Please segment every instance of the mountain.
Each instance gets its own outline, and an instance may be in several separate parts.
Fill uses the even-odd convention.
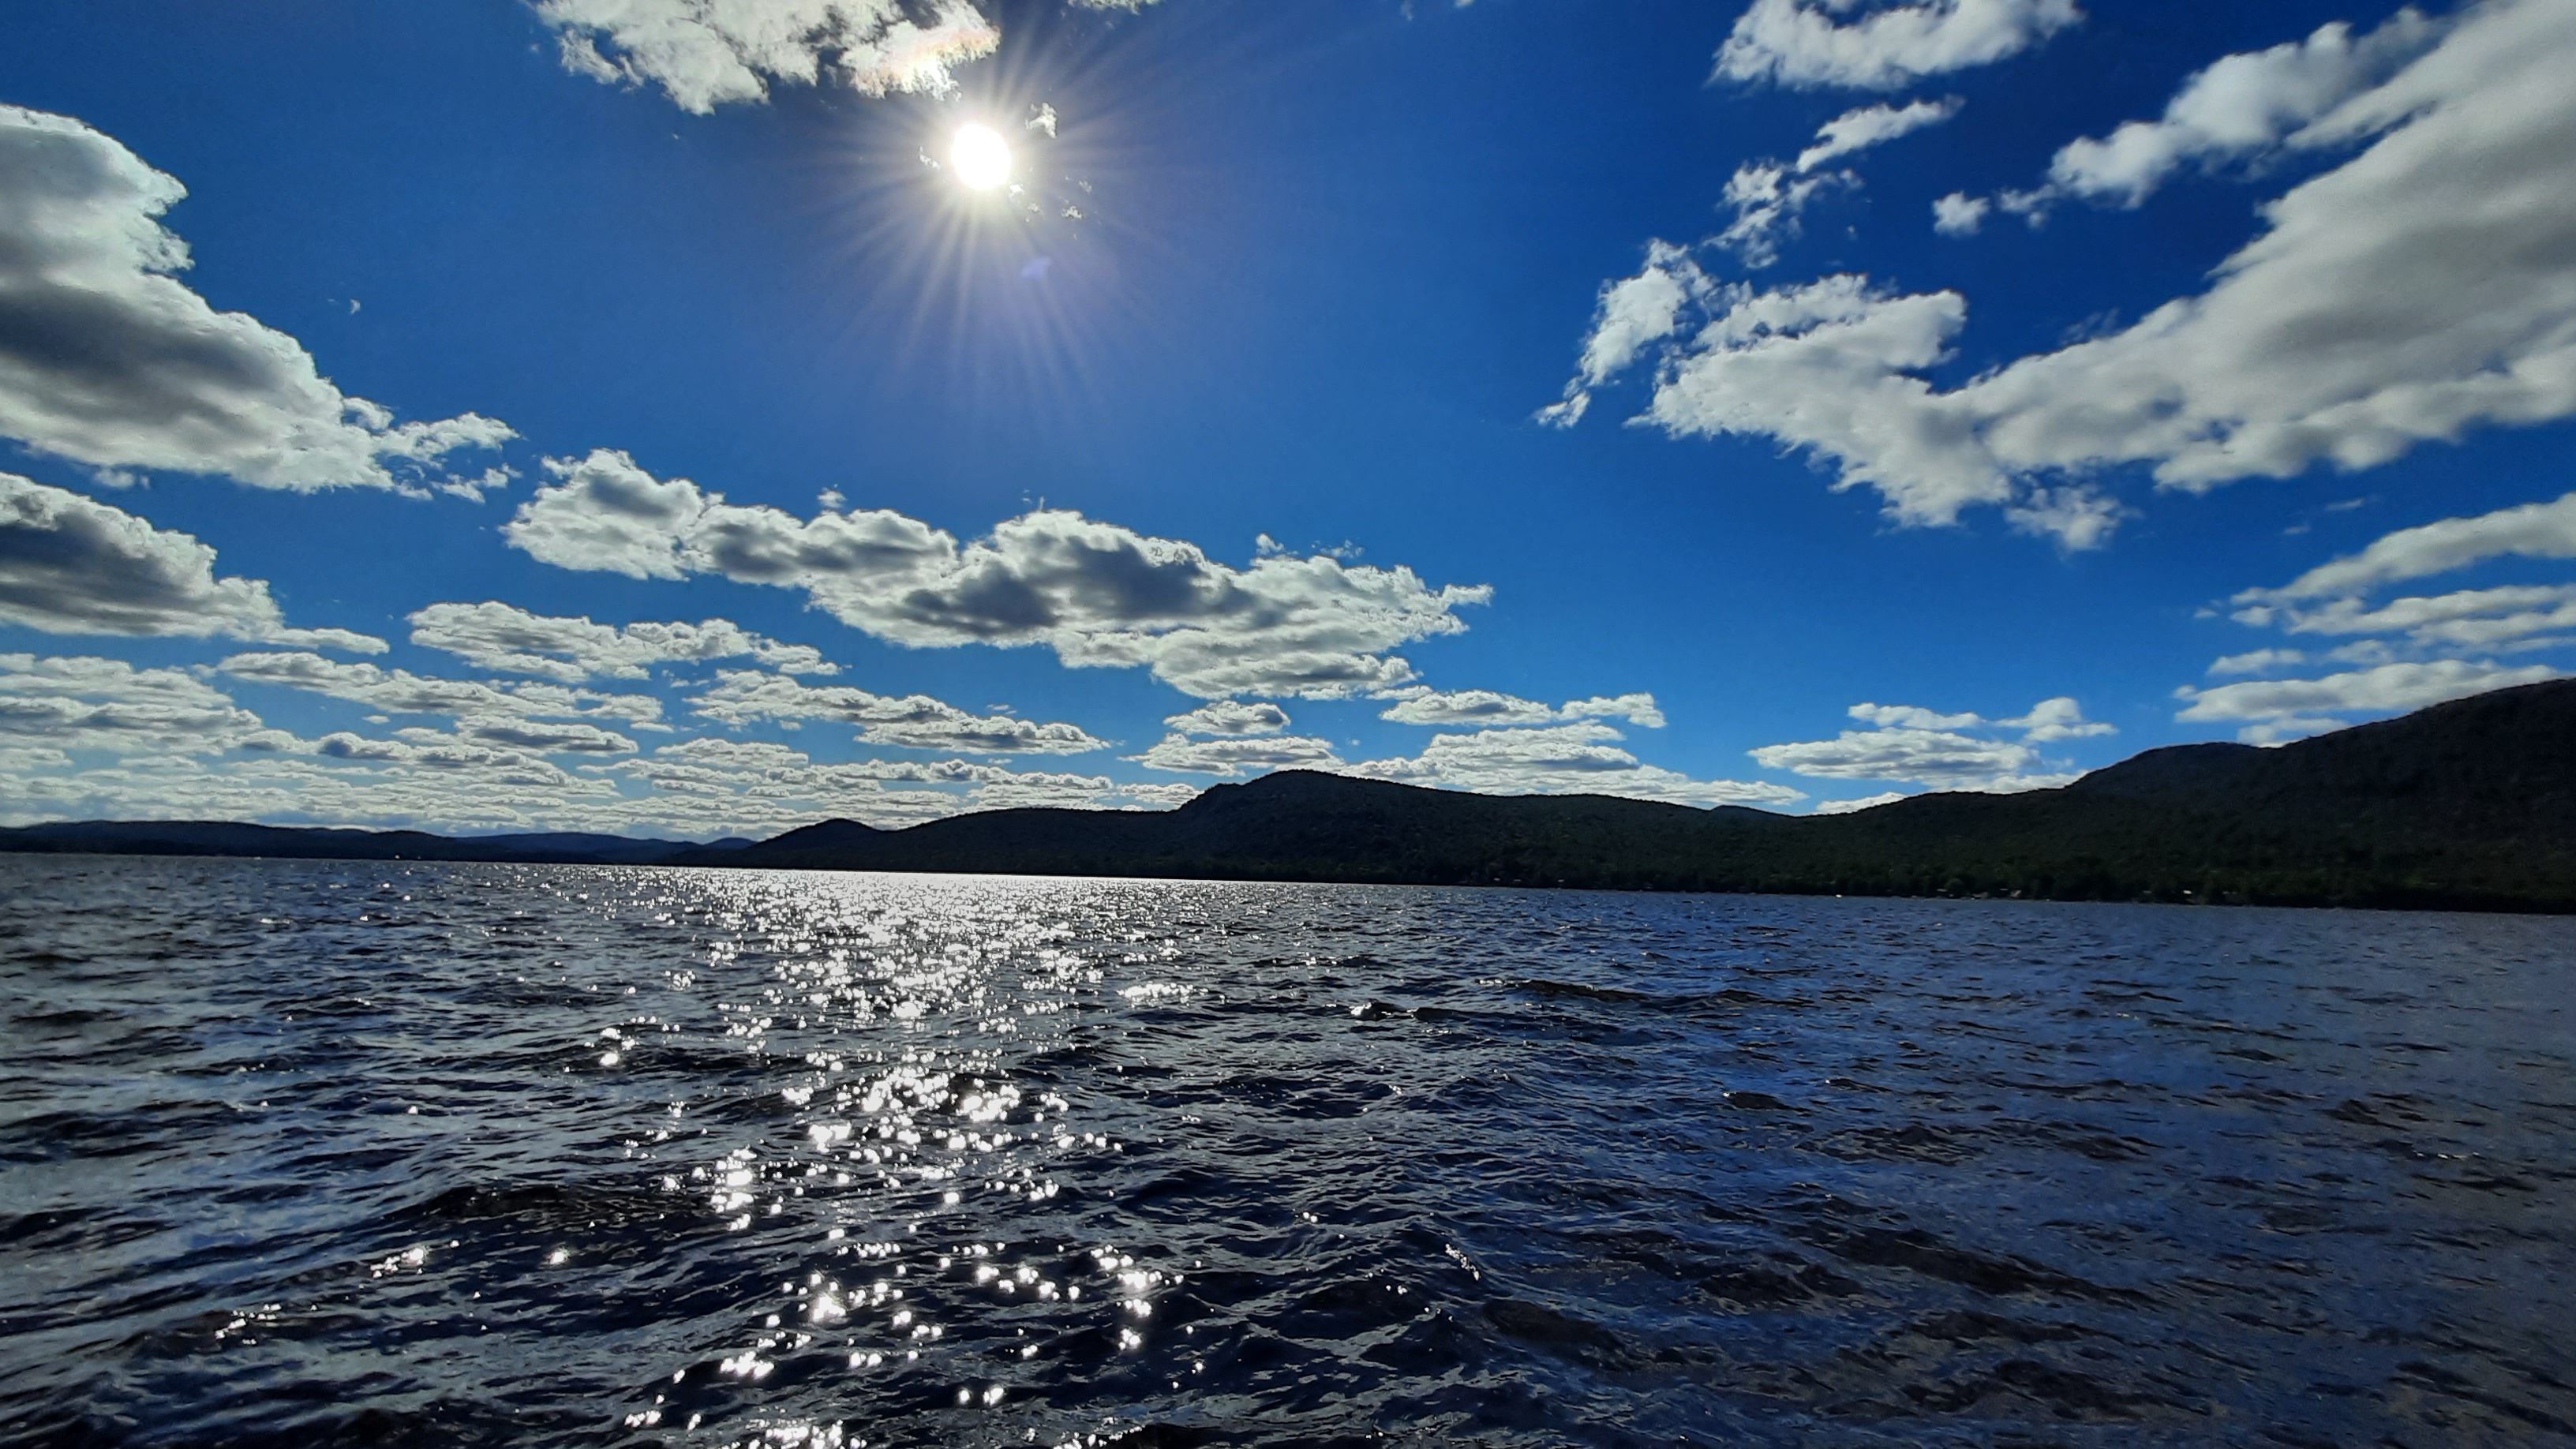
[[[95,822],[0,831],[0,849],[470,860],[552,860],[752,867],[1891,895],[1952,895],[2576,911],[2576,679],[2504,690],[2274,748],[2205,743],[2151,750],[2060,788],[2009,795],[1933,793],[1838,817],[1787,817],[1736,807],[1705,809],[1594,796],[1482,796],[1293,770],[1216,788],[1161,814],[1023,808],[962,815],[894,831],[831,819],[754,844],[727,840],[703,846],[573,834],[475,837],[177,822]]]
[[[253,856],[329,859],[648,864],[666,861],[683,852],[703,857],[751,844],[747,841],[719,841],[706,845],[595,834],[552,832],[454,838],[427,832],[269,826],[221,822],[165,821],[49,823],[0,831],[0,851],[209,856]]]
[[[2010,795],[1933,793],[1838,817],[1786,817],[1731,806],[1708,810],[1603,797],[1479,796],[1293,770],[1213,789],[1168,814],[1123,814],[1035,809],[968,814],[892,832],[828,821],[716,859],[682,854],[680,862],[774,867],[1859,894],[1934,894],[2576,911],[2576,681],[2555,681],[2480,696],[2274,748],[2209,743],[2152,750],[2057,789]]]

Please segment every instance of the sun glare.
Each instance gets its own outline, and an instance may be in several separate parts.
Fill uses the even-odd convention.
[[[955,174],[962,183],[975,190],[989,190],[1006,182],[1010,176],[1012,160],[1010,151],[1004,139],[991,128],[979,123],[970,123],[959,128],[952,142],[949,158]]]

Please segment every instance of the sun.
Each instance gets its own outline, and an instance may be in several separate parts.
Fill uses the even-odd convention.
[[[968,123],[957,130],[952,141],[949,158],[955,175],[965,185],[974,190],[989,190],[1006,182],[1011,174],[1012,158],[1008,145],[996,131],[981,123]]]

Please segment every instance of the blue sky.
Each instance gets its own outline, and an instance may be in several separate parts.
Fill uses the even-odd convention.
[[[1578,6],[1560,1],[895,5],[888,0],[499,0],[446,7],[80,5],[13,17],[0,58],[0,759],[5,819],[174,817],[754,835],[830,814],[892,824],[996,804],[1171,805],[1210,783],[1295,764],[1464,789],[1582,791],[1804,811],[1931,789],[2025,789],[2182,739],[2283,740],[2562,670],[2576,659],[2576,92],[2576,6],[2545,0],[2430,8],[2035,0]],[[969,124],[1010,148],[1010,180],[976,190],[951,151]]]

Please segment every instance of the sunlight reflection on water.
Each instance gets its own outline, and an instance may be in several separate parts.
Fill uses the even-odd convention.
[[[1329,1444],[1377,1433],[1506,1443],[1989,1442],[2007,1431],[2089,1442],[2511,1441],[2576,1421],[2576,1362],[2555,1330],[2571,1260],[2563,1185],[2576,1178],[2565,923],[2503,918],[582,868],[17,858],[0,862],[18,912],[5,969],[21,1080],[0,1091],[0,1420],[24,1443]]]

